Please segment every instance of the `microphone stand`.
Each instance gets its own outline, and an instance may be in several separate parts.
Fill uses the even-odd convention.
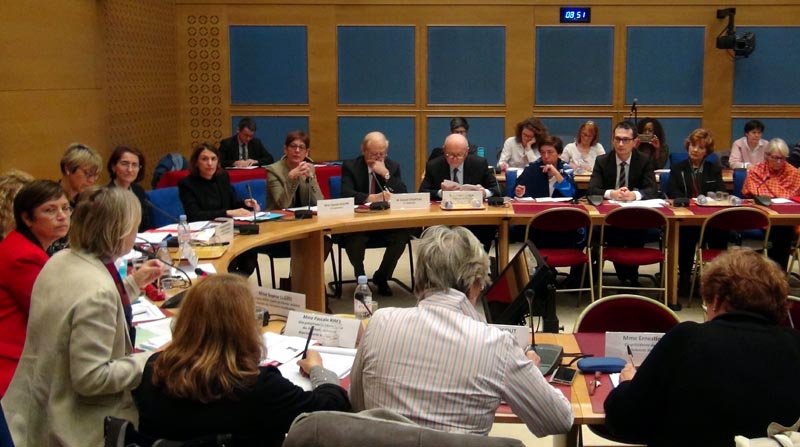
[[[309,219],[313,217],[313,213],[311,209],[311,195],[310,178],[306,178],[306,184],[308,188],[307,209],[301,210],[295,210],[294,215],[295,219]]]
[[[390,208],[389,202],[385,200],[385,196],[386,188],[381,184],[373,170],[371,173],[375,181],[377,186],[381,187],[381,193],[383,200],[376,202],[372,202],[370,205],[370,210],[385,210]]]
[[[240,234],[258,234],[260,229],[258,224],[256,222],[256,214],[255,207],[253,207],[253,224],[248,224],[240,225],[239,228]],[[250,200],[254,201],[250,184],[245,185]]]

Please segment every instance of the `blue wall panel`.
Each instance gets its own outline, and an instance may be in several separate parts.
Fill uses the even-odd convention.
[[[433,104],[505,104],[505,27],[428,27],[428,103]]]
[[[381,131],[389,141],[389,157],[399,163],[401,167],[401,176],[409,191],[414,193],[419,185],[419,180],[421,173],[416,173],[414,161],[415,155],[415,119],[411,117],[339,117],[339,158],[343,160],[354,158],[361,154],[361,142],[366,134],[373,131]]]
[[[800,105],[800,91],[798,87],[800,60],[800,27],[737,27],[737,35],[748,31],[755,32],[757,42],[756,49],[748,58],[737,60],[734,66],[734,104],[775,105]]]
[[[490,165],[494,165],[497,160],[497,153],[501,149],[505,139],[504,132],[504,118],[500,117],[466,117],[470,125],[467,137],[470,143],[485,149],[485,156]],[[450,127],[449,123],[452,118],[438,117],[429,117],[427,120],[427,156],[433,148],[442,146],[446,137],[450,134]]]
[[[539,105],[577,104],[584,105],[606,105],[612,103],[613,79],[614,27],[536,27],[536,47],[535,102]]]
[[[732,127],[731,142],[744,136],[744,124],[751,119],[757,119],[763,123],[765,127],[763,138],[769,140],[776,137],[785,140],[790,148],[796,143],[800,142],[800,119],[780,118],[764,118],[755,117],[751,118],[738,118],[732,120]],[[719,148],[716,150],[727,149],[731,148]]]
[[[666,140],[670,149],[670,153],[680,153],[686,151],[684,144],[686,137],[694,130],[701,127],[703,121],[699,118],[657,118],[664,129]],[[715,151],[721,150],[721,147],[715,147]]]
[[[598,142],[603,145],[605,150],[609,152],[611,145],[611,128],[613,124],[610,118],[586,117],[572,117],[568,118],[554,117],[539,117],[547,128],[549,133],[561,138],[565,146],[570,143],[574,142],[579,128],[582,123],[588,120],[592,120],[597,124],[599,133]]]
[[[307,57],[307,31],[305,26],[230,26],[230,52],[231,100],[233,104],[308,104]]]
[[[256,117],[250,117],[256,122],[257,128],[255,137],[260,139],[267,148],[268,151],[276,161],[284,155],[283,148],[286,135],[290,132],[296,130],[302,130],[308,134],[308,117],[302,116],[281,117],[273,116],[258,116]],[[244,116],[234,116],[232,119],[232,134],[236,134],[238,122]],[[311,158],[314,159],[314,150],[316,142],[311,134]]]
[[[629,27],[627,35],[626,90],[626,103],[632,103],[634,98],[638,98],[641,105],[702,105],[703,87],[704,37],[704,27]]]
[[[340,104],[415,104],[415,69],[414,50],[415,46],[414,27],[388,27],[338,26],[338,96]]]

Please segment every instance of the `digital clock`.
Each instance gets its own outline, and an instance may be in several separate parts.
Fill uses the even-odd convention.
[[[591,8],[587,7],[560,7],[560,23],[591,23]]]

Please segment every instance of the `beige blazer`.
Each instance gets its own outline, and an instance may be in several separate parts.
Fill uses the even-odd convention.
[[[300,190],[300,195],[302,206],[308,206],[309,188],[311,193],[311,206],[315,206],[317,200],[321,200],[324,198],[319,187],[313,166],[312,167],[312,177],[309,182],[297,180],[291,180],[288,175],[288,167],[285,156],[278,161],[267,166],[267,178],[268,182],[267,193],[268,194],[267,205],[267,210],[284,209],[290,207],[293,199],[298,189]],[[313,163],[312,159],[306,158],[306,162]]]
[[[138,422],[138,414],[129,392],[139,384],[148,353],[132,355],[132,347],[119,294],[112,277],[99,259],[86,253],[65,249],[53,256],[43,268],[33,287],[26,342],[19,364],[2,404],[16,446],[100,446],[103,442],[103,418],[109,415]],[[126,278],[126,288],[130,296],[136,296],[137,291],[132,278]]]

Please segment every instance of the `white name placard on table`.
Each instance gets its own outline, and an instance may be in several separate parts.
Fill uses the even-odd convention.
[[[345,318],[327,314],[309,313],[293,311],[289,313],[284,331],[285,335],[306,337],[311,327],[314,327],[313,338],[320,341],[324,346],[337,346],[345,348],[355,348],[359,331],[361,327],[361,321],[353,318]]]
[[[483,205],[483,200],[484,196],[482,191],[465,191],[442,191],[442,204],[444,205],[449,203],[454,207],[462,207],[481,208]]]
[[[354,197],[349,197],[347,198],[321,200],[317,202],[317,216],[320,218],[354,215]]]
[[[401,210],[430,209],[430,193],[399,193],[397,194],[392,194],[390,198],[390,205],[392,210]]]
[[[530,330],[527,326],[511,325],[491,324],[489,325],[499,329],[505,332],[508,332],[512,334],[520,347],[527,348],[530,344],[531,337],[530,336]]]
[[[627,361],[631,359],[628,353],[628,347],[630,347],[633,357],[633,362],[635,366],[639,366],[644,360],[658,341],[663,337],[664,333],[632,332],[607,332],[605,339],[605,355],[609,357],[616,357],[624,359]]]
[[[253,292],[256,306],[266,308],[271,315],[277,315],[287,317],[291,311],[302,311],[306,309],[306,298],[304,294],[296,293],[282,290],[253,286]]]

